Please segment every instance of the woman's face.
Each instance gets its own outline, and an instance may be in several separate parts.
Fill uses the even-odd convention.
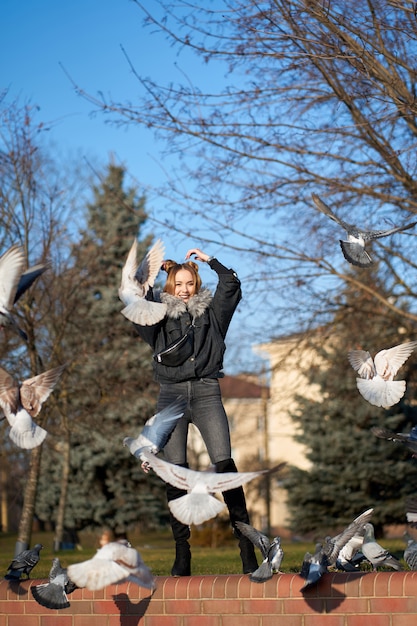
[[[176,273],[175,280],[175,290],[174,295],[178,297],[187,303],[190,297],[195,294],[195,288],[194,281],[192,273],[185,269],[181,269]]]

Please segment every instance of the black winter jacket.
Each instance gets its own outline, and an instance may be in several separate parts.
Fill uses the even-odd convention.
[[[158,353],[184,334],[194,318],[194,354],[180,366],[169,367],[157,362],[153,362],[155,380],[161,383],[173,383],[202,378],[222,378],[223,358],[226,347],[224,341],[231,319],[242,296],[240,282],[235,272],[225,267],[216,259],[211,259],[208,264],[218,275],[219,281],[213,296],[207,288],[201,288],[199,292],[190,298],[187,304],[180,299],[164,292],[153,294],[151,290],[146,297],[166,303],[168,312],[162,321],[152,326],[140,326],[135,324],[136,330],[142,339],[150,345],[154,353]]]

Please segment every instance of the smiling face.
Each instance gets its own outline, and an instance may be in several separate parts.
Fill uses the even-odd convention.
[[[175,278],[175,288],[174,295],[182,300],[187,303],[190,297],[194,295],[196,291],[194,278],[191,272],[185,269],[181,269],[176,273]]]

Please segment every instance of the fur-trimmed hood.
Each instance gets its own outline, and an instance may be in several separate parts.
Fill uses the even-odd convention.
[[[188,311],[193,318],[196,318],[204,314],[211,302],[213,297],[211,291],[206,288],[201,288],[199,292],[190,298],[187,304],[184,301],[177,297],[162,291],[158,294],[160,301],[167,305],[167,316],[174,319],[178,319],[182,314]]]

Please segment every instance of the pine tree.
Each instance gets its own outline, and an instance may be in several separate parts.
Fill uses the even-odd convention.
[[[376,425],[407,433],[417,421],[417,413],[412,401],[415,382],[415,367],[411,357],[401,369],[401,378],[407,379],[407,391],[401,402],[388,410],[375,407],[362,398],[356,387],[356,374],[346,357],[350,349],[367,349],[373,357],[379,350],[415,339],[415,329],[404,327],[404,320],[377,304],[373,298],[348,286],[335,304],[334,320],[326,329],[320,329],[320,341],[312,334],[312,344],[326,365],[306,372],[309,382],[319,386],[322,398],[319,402],[298,396],[298,410],[292,417],[300,429],[297,439],[306,445],[311,468],[306,471],[292,467],[287,484],[293,529],[300,533],[327,529],[348,523],[367,508],[374,507],[373,521],[379,532],[385,524],[405,522],[405,495],[415,492],[417,481],[417,467],[410,454],[400,447],[375,437],[369,429]],[[361,280],[371,282],[373,288],[383,293],[384,287],[373,272],[360,270]]]
[[[76,276],[79,286],[77,304],[71,319],[71,333],[63,340],[63,349],[70,362],[66,413],[68,417],[68,437],[70,444],[70,472],[65,515],[65,526],[77,529],[105,526],[120,534],[139,522],[150,525],[159,523],[164,512],[161,482],[143,473],[139,463],[122,445],[124,436],[137,434],[144,422],[155,412],[157,389],[152,377],[150,349],[137,336],[132,325],[120,314],[122,304],[118,298],[121,271],[132,242],[146,219],[144,196],[139,198],[135,189],[124,191],[124,169],[110,164],[106,178],[94,190],[94,200],[88,207],[87,226],[73,250],[74,265],[71,276],[61,278],[69,283]],[[37,505],[37,513],[41,519],[55,518],[61,490],[62,463],[65,434],[61,432],[61,441],[44,456],[41,491]],[[151,242],[149,238],[139,243],[139,255],[144,256]]]

